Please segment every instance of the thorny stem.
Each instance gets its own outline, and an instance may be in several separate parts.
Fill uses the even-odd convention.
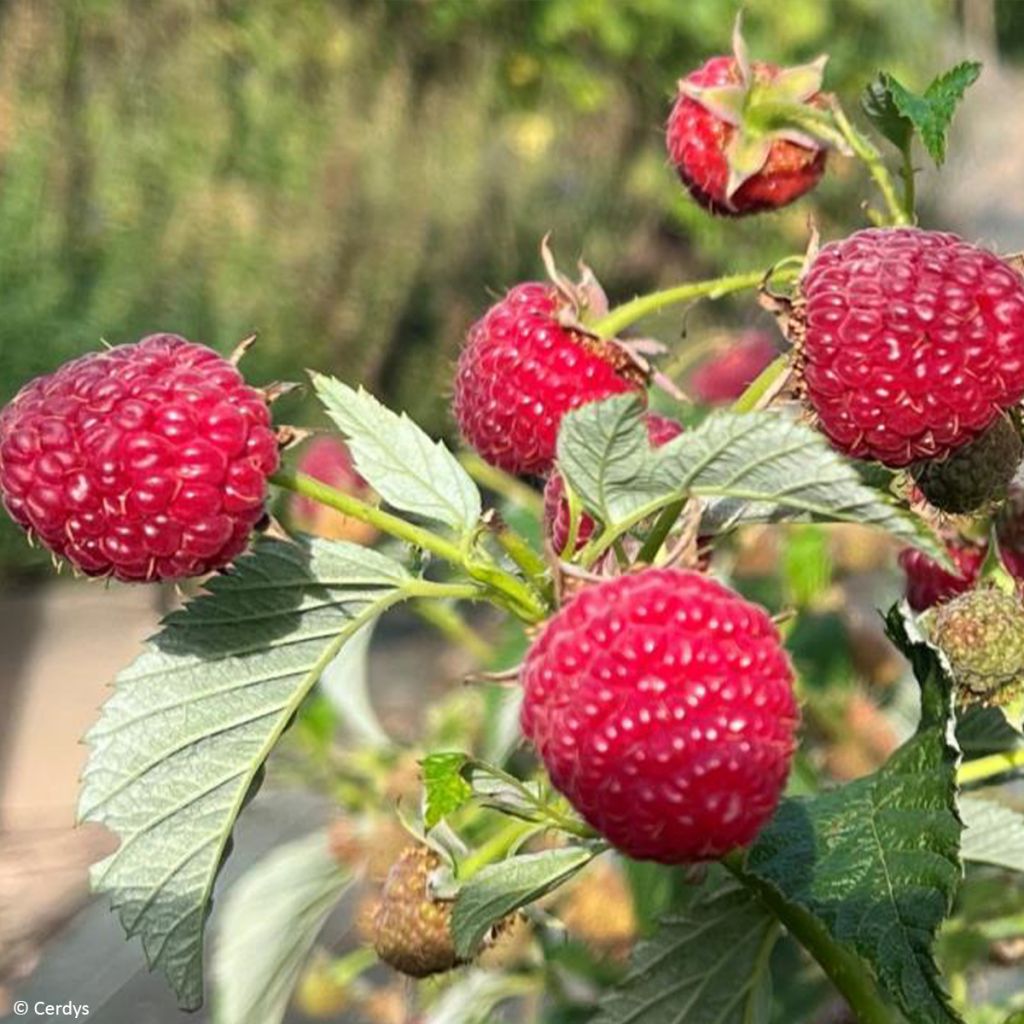
[[[723,858],[722,863],[738,880],[754,893],[819,964],[850,1006],[860,1024],[891,1024],[900,1019],[881,995],[869,971],[856,955],[846,950],[835,941],[821,922],[805,909],[788,901],[770,885],[745,870],[743,853],[735,852]]]
[[[525,583],[496,565],[476,561],[458,544],[332,487],[304,474],[281,470],[271,477],[272,483],[318,502],[375,527],[385,533],[438,556],[461,569],[473,579],[485,585],[492,593],[493,598],[524,621],[535,624],[547,616],[547,606]]]
[[[639,320],[670,306],[703,298],[717,299],[728,294],[758,287],[772,271],[758,271],[725,276],[711,280],[686,283],[640,296],[618,306],[601,319],[587,325],[594,333],[607,338],[613,338]],[[796,277],[796,271],[791,269],[779,269],[777,279],[782,281]]]
[[[551,599],[552,583],[547,577],[547,565],[523,536],[504,523],[495,534],[496,542],[520,569],[534,588],[546,599]]]
[[[780,355],[765,368],[734,402],[732,406],[732,411],[742,413],[754,410],[764,395],[768,393],[789,366],[789,358],[785,355]]]
[[[957,781],[960,786],[973,784],[1017,769],[1024,768],[1024,749],[1019,749],[986,756],[962,764],[957,773]]]
[[[901,169],[901,178],[903,182],[904,190],[903,206],[912,223],[916,218],[916,181],[910,146],[904,151]]]

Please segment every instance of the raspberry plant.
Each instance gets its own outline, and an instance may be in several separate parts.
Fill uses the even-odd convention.
[[[80,817],[105,824],[121,841],[92,877],[187,1010],[203,1002],[204,927],[235,824],[276,750],[295,736],[340,806],[330,832],[298,838],[259,863],[226,895],[213,956],[215,1015],[226,1024],[280,1021],[294,989],[309,1013],[355,1008],[369,1019],[492,1021],[499,1005],[517,1000],[539,1019],[641,1024],[815,1020],[835,1006],[864,1024],[1016,1020],[1017,1004],[972,1006],[964,941],[991,941],[1020,905],[1009,884],[987,917],[976,906],[994,871],[1024,872],[1024,819],[987,786],[1024,766],[1017,683],[1024,672],[1019,407],[1024,391],[1024,283],[1017,263],[915,222],[914,139],[940,164],[954,108],[980,67],[961,63],[917,95],[884,73],[865,91],[865,114],[900,157],[898,184],[879,148],[825,89],[823,60],[792,70],[750,60],[737,29],[733,51],[681,79],[666,144],[685,186],[712,217],[775,209],[811,191],[832,160],[858,159],[873,183],[866,229],[766,267],[668,288],[612,307],[588,267],[573,284],[543,254],[549,280],[516,285],[470,329],[454,381],[454,415],[472,451],[460,457],[364,391],[316,373],[312,389],[341,436],[306,443],[303,430],[269,423],[276,387],[246,385],[234,359],[168,334],[85,356],[26,386],[0,414],[0,491],[11,517],[77,572],[139,582],[210,574],[119,677],[88,738]],[[831,787],[818,779],[826,682],[801,666],[801,614],[829,582],[817,524],[861,524],[891,539],[907,576],[907,597],[887,610],[884,629],[918,684],[915,721],[883,763]],[[473,675],[476,690],[439,701],[415,744],[394,740],[373,716],[364,663],[376,620],[403,603],[466,648],[483,669],[501,666],[462,610],[488,604],[527,648],[520,668]],[[658,309],[755,291],[779,317],[784,339],[747,338],[701,373],[698,393],[720,407],[692,406],[655,365],[666,347],[623,334]],[[787,614],[776,616],[730,587],[728,557],[760,523],[789,529]],[[347,893],[363,895],[355,914],[360,945],[338,959],[309,954],[328,913]],[[377,962],[434,982],[395,990],[369,980]],[[263,510],[268,485],[289,494],[293,536]],[[340,754],[323,740],[324,694],[339,710],[346,743]],[[307,443],[296,469],[280,468],[278,449]],[[785,971],[798,978],[772,998],[772,979]],[[629,970],[620,960],[641,934]],[[564,941],[569,925],[587,948]]]

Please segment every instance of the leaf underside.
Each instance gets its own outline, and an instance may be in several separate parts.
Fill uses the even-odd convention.
[[[949,912],[962,872],[959,856],[961,825],[955,806],[955,773],[959,755],[952,741],[952,680],[937,651],[922,639],[902,608],[894,608],[887,620],[890,637],[910,659],[922,688],[922,717],[917,733],[874,774],[813,798],[787,800],[748,853],[747,870],[820,919],[835,939],[857,952],[872,968],[879,982],[914,1024],[951,1024],[960,1020],[949,1004],[930,950],[938,928]]]
[[[831,447],[819,432],[783,413],[762,411],[743,413],[714,411],[704,422],[656,450],[649,446],[641,405],[634,396],[617,396],[573,411],[564,418],[558,441],[559,466],[586,508],[608,527],[631,523],[687,496],[702,497],[706,503],[701,525],[702,532],[713,533],[746,523],[809,519],[825,522],[852,522],[881,528],[943,561],[941,547],[920,521],[895,505],[890,498],[864,483],[853,466]]]
[[[960,796],[959,809],[965,826],[961,853],[964,860],[991,865],[1024,873],[1024,815],[990,800],[967,796]]]
[[[85,741],[90,749],[80,795],[79,818],[104,824],[121,838],[119,850],[92,868],[93,889],[107,894],[129,936],[140,935],[147,962],[165,972],[184,1009],[201,1005],[203,932],[215,879],[229,848],[234,820],[257,784],[266,758],[323,669],[351,633],[401,598],[409,576],[399,564],[373,551],[345,543],[313,540],[300,545],[264,540],[229,573],[210,579],[208,591],[168,618],[141,656],[115,679],[113,692]]]
[[[293,841],[277,849],[251,867],[229,891],[217,921],[211,972],[215,1021],[219,1024],[277,1024],[283,1019],[301,969],[327,917],[353,881],[330,852],[325,834],[317,833]]]
[[[629,974],[600,1002],[600,1011],[591,1024],[762,1024],[769,1019],[771,1004],[770,955],[779,932],[774,916],[742,885],[717,867],[681,912],[665,917],[655,935],[637,948]]]

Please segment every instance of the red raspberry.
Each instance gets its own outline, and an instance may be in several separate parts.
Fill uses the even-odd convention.
[[[690,390],[699,401],[709,405],[727,404],[738,398],[757,377],[778,355],[778,350],[771,337],[762,331],[752,330],[744,333],[732,347],[708,360],[695,370],[690,381]]]
[[[1001,413],[1024,397],[1024,279],[998,257],[951,234],[900,228],[864,230],[820,250],[802,283],[802,293],[793,310],[796,365],[806,397],[824,431],[839,450],[856,458],[874,459],[893,468],[942,457],[979,436]]]
[[[489,463],[513,474],[542,474],[550,470],[555,455],[558,428],[565,413],[587,403],[631,390],[642,392],[642,377],[619,347],[563,326],[558,319],[564,304],[553,284],[528,283],[515,286],[472,327],[460,356],[455,384],[454,412],[464,438]]]
[[[947,551],[960,572],[955,575],[946,571],[936,562],[916,549],[905,548],[900,554],[898,560],[906,575],[906,596],[911,608],[919,612],[946,601],[972,588],[978,577],[987,552],[987,545],[957,540],[947,542]]]
[[[226,565],[245,548],[250,531],[263,514],[267,478],[278,466],[278,452],[265,397],[245,383],[237,368],[210,349],[170,334],[158,334],[132,344],[86,355],[28,383],[0,413],[0,495],[14,520],[85,574],[139,582],[197,576]]]
[[[800,131],[789,129],[767,132],[751,123],[757,102],[819,106],[824,61],[800,68],[784,69],[765,62],[748,63],[742,57],[716,56],[679,82],[679,92],[668,121],[666,135],[668,154],[686,188],[698,203],[712,213],[736,216],[784,207],[812,189],[823,175],[827,155],[821,143]]]
[[[553,549],[558,555],[563,552],[568,539],[570,524],[570,512],[568,502],[565,497],[565,485],[561,474],[556,472],[549,477],[544,488],[544,528]],[[660,447],[681,434],[684,429],[682,425],[669,418],[651,413],[646,416],[649,441],[653,447]],[[575,550],[580,550],[592,536],[595,526],[594,520],[586,513],[582,513],[578,524]]]
[[[521,727],[536,746],[554,783],[589,823],[629,856],[671,864],[714,859],[750,842],[775,810],[787,777],[799,715],[792,690],[793,672],[768,613],[711,579],[689,570],[651,568],[584,588],[549,620],[528,653],[520,676],[525,690]]]

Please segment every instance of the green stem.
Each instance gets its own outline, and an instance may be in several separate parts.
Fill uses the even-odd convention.
[[[999,775],[1024,767],[1024,748],[995,754],[973,760],[961,765],[957,773],[957,781],[960,786],[968,785],[986,780]]]
[[[514,819],[508,819],[501,829],[478,847],[459,864],[458,875],[461,881],[469,879],[483,868],[505,856],[527,833],[538,830],[537,823]]]
[[[685,499],[681,499],[665,507],[654,524],[638,555],[637,561],[652,564],[674,524],[685,506]]]
[[[478,634],[453,607],[436,601],[426,600],[418,600],[413,607],[417,614],[455,644],[468,651],[479,664],[487,665],[491,661],[495,653],[494,647]]]
[[[716,299],[731,293],[758,287],[765,280],[766,272],[762,270],[697,282],[690,282],[644,295],[618,306],[596,322],[587,325],[595,334],[608,338],[616,337],[619,333],[639,320],[670,306],[703,298]],[[784,275],[795,276],[795,271],[779,271]]]
[[[912,218],[898,199],[894,182],[878,150],[869,139],[858,131],[847,118],[845,113],[839,105],[835,104],[831,110],[836,125],[854,153],[865,165],[880,191],[889,211],[891,223],[898,226],[912,224]]]
[[[732,406],[732,411],[739,413],[753,411],[761,400],[777,382],[779,378],[789,367],[789,357],[781,354],[765,368],[735,401]]]
[[[329,971],[331,979],[338,985],[344,988],[351,984],[363,973],[375,965],[378,961],[378,956],[372,947],[367,946],[358,948],[334,961],[331,965]]]
[[[280,470],[270,478],[275,485],[309,498],[377,528],[384,533],[434,554],[465,571],[470,577],[484,584],[491,590],[496,601],[525,621],[531,623],[541,621],[547,615],[547,606],[525,583],[496,566],[474,562],[460,546],[445,538],[302,473]]]
[[[488,464],[476,452],[464,451],[459,453],[458,460],[477,483],[499,495],[513,504],[518,505],[538,518],[543,514],[543,499],[536,490],[517,478]]]
[[[551,584],[547,577],[547,565],[543,559],[526,540],[522,535],[508,526],[503,524],[495,534],[495,539],[502,549],[520,569],[536,590],[546,598],[550,598]]]
[[[823,923],[803,908],[789,902],[771,886],[745,871],[743,853],[736,852],[724,858],[721,862],[740,882],[750,889],[814,958],[846,1000],[860,1024],[892,1024],[899,1019],[892,1007],[884,1000],[869,970],[856,955],[841,947],[828,932]]]
[[[903,151],[903,159],[901,167],[901,177],[904,188],[903,207],[912,222],[916,219],[916,181],[910,145]]]

